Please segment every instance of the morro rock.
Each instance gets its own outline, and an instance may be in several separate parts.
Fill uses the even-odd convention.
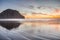
[[[8,18],[13,19],[15,18],[16,19],[24,18],[24,16],[20,14],[17,10],[7,9],[8,10],[4,10],[4,11],[0,13],[0,19],[10,19]],[[16,28],[22,23],[20,23],[9,21],[3,21],[5,22],[1,21],[3,22],[0,21],[0,25],[5,28],[11,30],[9,29]]]

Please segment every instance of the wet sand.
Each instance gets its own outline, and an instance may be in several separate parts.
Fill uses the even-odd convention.
[[[12,30],[7,30],[5,28],[2,28],[0,27],[0,34],[1,36],[0,36],[0,39],[3,39],[3,40],[6,39],[6,40],[60,40],[60,23],[57,22],[52,22],[50,21],[50,22],[24,22],[17,28],[16,29],[12,29]],[[4,38],[4,39],[3,38]]]

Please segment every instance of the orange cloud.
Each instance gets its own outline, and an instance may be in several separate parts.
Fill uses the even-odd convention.
[[[59,9],[55,9],[55,12],[59,12],[60,10]]]
[[[57,14],[59,13],[60,15],[60,9],[56,9],[55,8],[54,13],[58,13]]]

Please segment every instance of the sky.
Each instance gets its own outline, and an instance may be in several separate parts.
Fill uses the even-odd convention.
[[[45,13],[50,14],[54,12],[57,13],[55,12],[59,12],[60,14],[60,0],[0,0],[0,12],[2,12],[4,10],[8,9],[12,9],[17,10],[22,13],[26,13],[25,12],[29,14],[29,13],[33,12],[38,13]]]

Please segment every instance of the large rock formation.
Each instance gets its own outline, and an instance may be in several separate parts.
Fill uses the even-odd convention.
[[[16,19],[17,18],[21,19],[19,18],[23,18],[25,17],[21,15],[18,11],[10,9],[6,9],[8,10],[4,10],[4,11],[0,13],[0,19],[8,19],[11,18],[9,19],[14,18]],[[10,29],[18,27],[21,23],[11,22],[13,21],[5,22],[1,22],[0,20],[0,24],[2,27],[6,27],[5,28],[10,30]]]

